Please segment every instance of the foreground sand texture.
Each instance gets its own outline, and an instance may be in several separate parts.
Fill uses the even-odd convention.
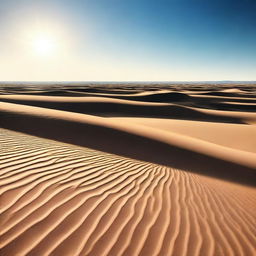
[[[161,256],[178,255],[255,255],[256,247],[256,94],[254,85],[208,85],[180,86],[137,85],[87,86],[67,86],[61,85],[12,87],[8,85],[1,87],[0,104],[1,127],[0,132],[0,215],[0,255],[97,255],[157,255]]]

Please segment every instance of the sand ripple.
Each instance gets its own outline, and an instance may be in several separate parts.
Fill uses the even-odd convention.
[[[1,226],[1,255],[112,255],[251,255],[255,255],[256,218],[256,190],[252,188],[179,170],[98,151],[35,137],[2,129],[0,134],[1,150],[0,160]]]

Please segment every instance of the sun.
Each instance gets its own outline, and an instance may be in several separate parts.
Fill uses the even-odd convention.
[[[37,55],[44,56],[50,56],[55,55],[58,49],[58,44],[57,40],[53,36],[45,34],[38,34],[40,35],[36,35],[32,40],[31,45],[33,49],[33,50]]]

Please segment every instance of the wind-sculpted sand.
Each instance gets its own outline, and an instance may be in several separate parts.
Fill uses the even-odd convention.
[[[196,87],[164,88],[149,86],[148,90],[139,86],[132,88],[119,85],[115,87],[95,87],[85,88],[78,86],[49,89],[9,88],[3,87],[0,97],[0,146],[0,255],[38,255],[87,255],[92,256],[111,255],[143,255],[147,256],[192,255],[250,255],[256,255],[256,109],[253,108],[256,98],[253,87],[223,88]]]

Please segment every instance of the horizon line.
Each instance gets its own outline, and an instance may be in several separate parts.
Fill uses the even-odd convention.
[[[2,80],[0,83],[18,83],[16,82],[23,83],[50,83],[54,82],[63,83],[207,83],[215,83],[213,82],[228,83],[236,82],[243,83],[256,83],[256,80],[150,80],[100,80]]]

